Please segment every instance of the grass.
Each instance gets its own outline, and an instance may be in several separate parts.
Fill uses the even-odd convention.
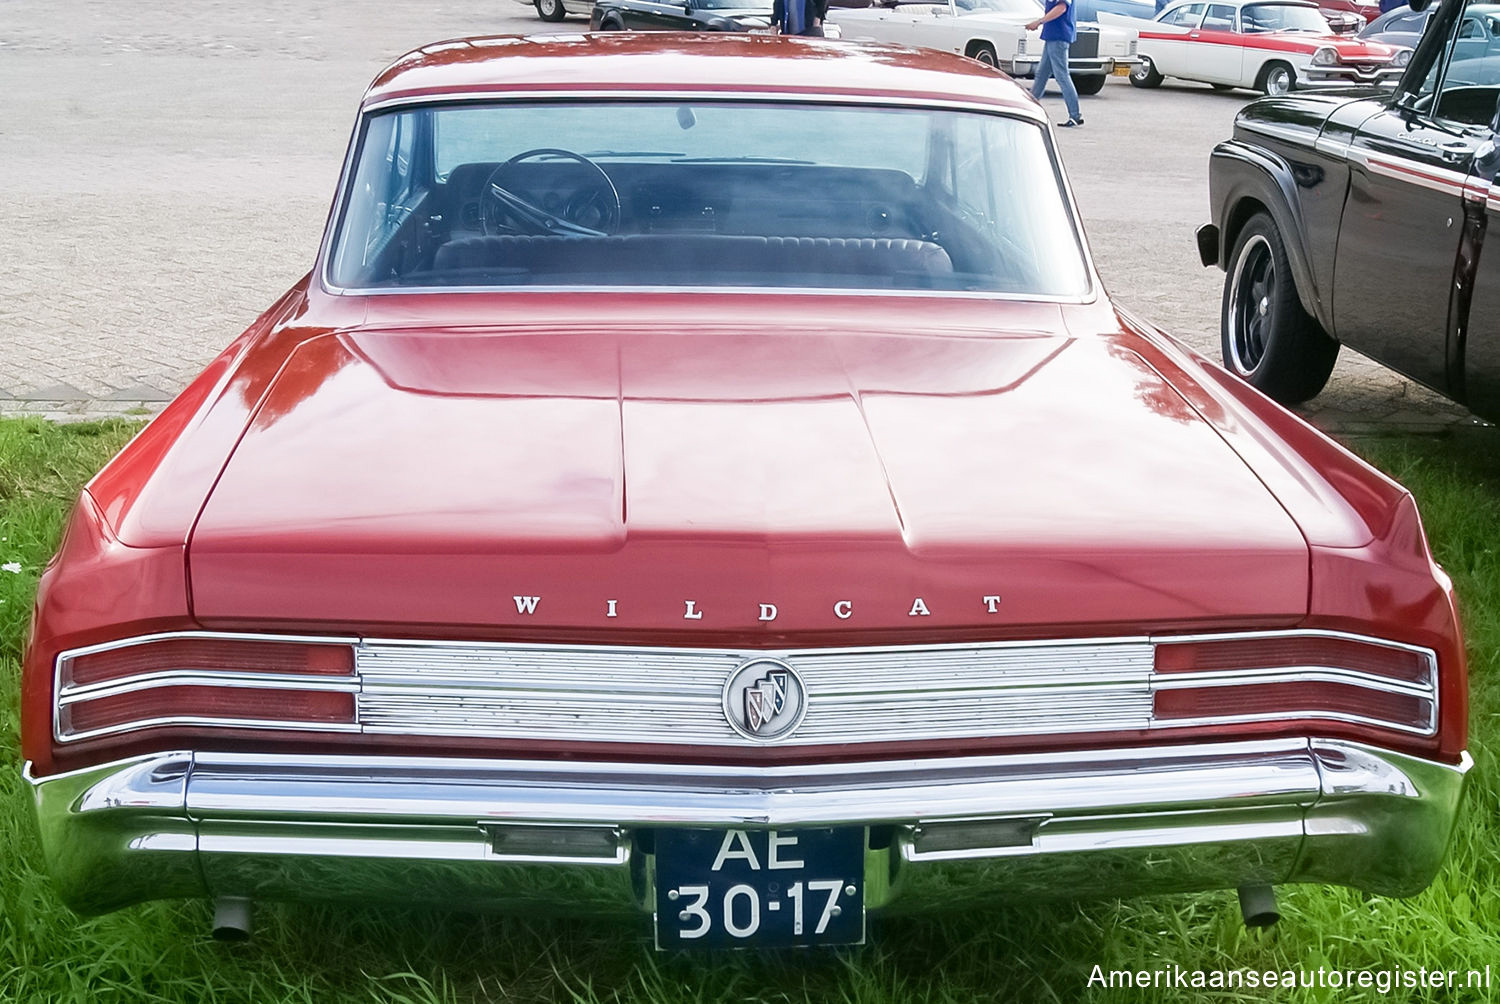
[[[1342,889],[1283,887],[1283,922],[1268,933],[1246,932],[1232,893],[1099,902],[1024,904],[981,915],[875,922],[869,946],[845,951],[659,957],[650,949],[645,926],[360,907],[262,905],[254,941],[231,948],[207,940],[209,909],[204,903],[152,903],[100,918],[78,918],[58,904],[43,873],[17,760],[17,661],[37,575],[53,548],[75,490],[137,427],[128,423],[59,426],[28,420],[0,420],[0,564],[19,562],[20,573],[0,571],[0,663],[4,762],[0,764],[0,1001],[301,1002],[384,1001],[733,1002],[932,1002],[1204,999],[1198,991],[1090,991],[1091,969],[1218,968],[1494,968],[1500,984],[1500,791],[1495,763],[1500,731],[1500,435],[1490,429],[1447,438],[1397,437],[1358,441],[1353,446],[1410,486],[1418,496],[1434,547],[1459,588],[1468,632],[1473,682],[1473,751],[1478,763],[1449,861],[1430,890],[1408,901],[1373,898]],[[1500,987],[1489,992],[1399,991],[1391,999],[1430,1001],[1500,999]],[[1362,999],[1324,989],[1275,992],[1285,1002]],[[1273,994],[1237,989],[1212,996],[1217,1000],[1262,1000]]]

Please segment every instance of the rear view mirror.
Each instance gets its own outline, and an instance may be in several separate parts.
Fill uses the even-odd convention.
[[[1430,4],[1432,0],[1408,0],[1410,8],[1416,12],[1420,12],[1426,9]]]

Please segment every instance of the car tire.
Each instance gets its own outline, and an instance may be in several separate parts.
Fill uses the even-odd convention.
[[[985,65],[998,68],[998,60],[994,47],[988,43],[971,43],[966,55]]]
[[[1156,69],[1153,62],[1147,57],[1142,56],[1139,64],[1132,69],[1129,78],[1132,85],[1142,88],[1155,88],[1160,86],[1164,78]]]
[[[1299,404],[1317,395],[1327,383],[1339,350],[1339,343],[1325,333],[1303,307],[1297,291],[1289,258],[1276,224],[1268,214],[1258,212],[1241,229],[1228,260],[1221,310],[1221,346],[1225,368],[1284,405]]]
[[[1088,96],[1097,95],[1104,87],[1107,77],[1102,74],[1090,74],[1086,75],[1070,75],[1078,94]]]
[[[1272,96],[1280,96],[1291,92],[1296,86],[1296,73],[1289,64],[1275,60],[1263,67],[1256,81],[1256,87],[1264,94]]]
[[[562,0],[533,0],[534,5],[541,20],[554,23],[563,21],[566,15]]]
[[[619,31],[623,30],[623,24],[615,18],[611,17],[607,17],[601,21],[598,31]]]

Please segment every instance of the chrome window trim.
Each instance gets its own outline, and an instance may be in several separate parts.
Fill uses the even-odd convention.
[[[426,294],[533,295],[572,293],[598,294],[602,293],[684,295],[689,294],[739,296],[747,295],[768,296],[788,295],[809,296],[919,298],[947,298],[986,301],[1086,304],[1098,302],[1097,290],[1075,296],[958,290],[911,289],[907,290],[860,287],[813,287],[624,285],[600,286],[421,286],[390,288],[347,288],[328,285],[325,290],[334,295],[365,296],[406,296]]]
[[[879,695],[913,694],[937,702],[952,700],[949,709],[929,707],[927,740],[1022,734],[1004,730],[976,733],[965,722],[963,701],[1026,699],[1027,694],[1105,695],[1120,698],[1091,715],[1074,709],[1059,715],[1054,732],[1156,730],[1241,722],[1254,723],[1321,719],[1367,725],[1422,736],[1436,735],[1440,715],[1436,653],[1418,646],[1346,632],[1317,629],[1289,629],[1180,635],[1025,640],[917,645],[774,649],[699,647],[582,645],[417,639],[361,639],[356,637],[195,631],[162,632],[72,649],[58,655],[54,670],[54,740],[66,743],[158,726],[181,726],[495,738],[542,736],[568,741],[612,741],[588,734],[575,735],[550,727],[515,725],[514,736],[439,715],[420,728],[379,719],[392,712],[366,708],[359,696],[402,696],[436,707],[465,699],[503,700],[506,693],[549,694],[536,700],[599,706],[607,720],[619,693],[604,686],[592,691],[564,687],[467,686],[450,675],[442,689],[391,681],[403,678],[366,679],[359,657],[378,658],[380,650],[442,649],[449,652],[586,653],[645,663],[657,657],[706,659],[729,664],[764,658],[804,660],[963,653],[1087,649],[1089,657],[1131,659],[1134,650],[1150,646],[1146,667],[1110,662],[1106,669],[1036,667],[1004,686],[943,686],[922,679],[923,672],[935,676],[943,667],[904,667],[900,686],[846,692],[809,685],[809,702],[872,708],[866,723],[833,737],[789,737],[786,746],[891,741],[878,702]],[[87,700],[157,688],[188,685],[348,693],[355,694],[355,723],[166,716],[74,733],[65,728],[65,710]],[[74,687],[61,682],[68,662],[82,655],[176,639],[217,640],[350,646],[355,670],[349,677],[182,669],[158,670]],[[1297,682],[1324,682],[1407,696],[1428,702],[1429,718],[1424,728],[1344,712],[1295,710],[1157,720],[1153,696],[1157,691]],[[1356,670],[1317,666],[1161,672],[1154,668],[1157,647],[1182,644],[1301,638],[1331,639],[1413,653],[1426,660],[1425,681],[1405,681]],[[653,702],[679,708],[715,708],[721,703],[709,697],[650,688]],[[656,736],[650,741],[739,748],[734,736],[701,737]],[[1014,727],[1038,728],[1035,710],[1022,707],[1005,711]],[[1125,698],[1144,703],[1144,721],[1123,704]],[[706,676],[722,671],[713,665],[695,671]],[[1107,673],[1102,679],[1075,677],[1092,672]],[[648,741],[643,738],[619,738],[617,742]]]
[[[936,108],[998,112],[1042,125],[1049,120],[1037,109],[1023,103],[991,102],[932,96],[909,96],[796,89],[740,91],[720,89],[639,88],[559,89],[526,86],[509,88],[497,86],[420,94],[404,93],[361,105],[361,116],[401,107],[418,107],[439,104],[491,103],[509,101],[557,100],[578,101],[641,101],[790,102]]]
[[[660,293],[665,294],[702,293],[773,295],[813,295],[952,296],[965,299],[1085,304],[1099,302],[1101,291],[1078,204],[1045,115],[1027,106],[931,97],[911,97],[787,90],[756,91],[629,89],[572,90],[493,88],[452,93],[400,95],[360,106],[313,271],[321,291],[336,296],[451,294]],[[438,286],[371,289],[338,286],[331,280],[332,244],[343,217],[365,119],[370,115],[399,108],[452,104],[592,100],[627,101],[713,101],[721,103],[814,103],[965,111],[1007,117],[1041,127],[1084,270],[1085,289],[1078,294],[1058,295],[953,291],[812,287],[591,286],[584,285],[507,287]]]

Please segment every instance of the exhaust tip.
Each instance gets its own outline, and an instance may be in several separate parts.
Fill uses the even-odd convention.
[[[1275,891],[1271,885],[1262,884],[1239,887],[1238,893],[1243,920],[1247,928],[1268,928],[1276,924],[1280,918]]]
[[[214,940],[227,943],[235,943],[247,941],[252,935],[251,900],[243,897],[220,897],[215,902],[211,933]]]

